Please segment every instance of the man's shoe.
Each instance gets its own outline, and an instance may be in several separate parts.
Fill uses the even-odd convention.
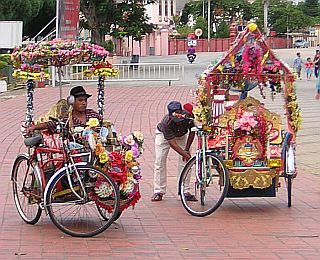
[[[151,200],[152,202],[161,201],[162,201],[163,197],[163,193],[156,193],[152,196]]]
[[[186,199],[186,201],[198,201],[196,197],[193,195],[189,193],[185,193],[184,195]]]

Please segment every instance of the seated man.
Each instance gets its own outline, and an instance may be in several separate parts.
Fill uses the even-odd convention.
[[[91,109],[87,109],[87,102],[88,98],[92,96],[92,95],[86,93],[86,92],[82,86],[76,86],[70,90],[70,95],[68,99],[69,104],[73,106],[72,113],[72,118],[71,127],[86,127],[86,122],[91,118],[98,118],[100,125],[102,125],[103,118],[95,111]],[[26,129],[26,134],[29,135],[35,130],[48,130],[52,134],[56,132],[56,123],[50,120],[49,121],[37,124],[38,125],[32,125]],[[68,125],[70,126],[69,119],[67,116],[63,118],[63,122],[69,123]]]

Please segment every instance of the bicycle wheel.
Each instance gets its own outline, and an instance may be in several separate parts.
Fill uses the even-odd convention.
[[[31,165],[29,167],[29,159],[27,155],[18,155],[14,163],[12,171],[12,182],[14,202],[19,214],[24,221],[29,224],[36,224],[40,218],[42,210],[39,204],[41,201],[41,185],[35,172],[35,168]]]
[[[103,219],[108,221],[110,218],[110,213],[104,208],[97,205],[97,209],[98,209],[100,215]],[[115,222],[119,217],[120,219],[120,217],[122,213],[120,210],[114,220]]]
[[[287,189],[287,206],[290,207],[291,207],[292,203],[292,185],[293,179],[295,172],[295,153],[294,149],[292,145],[289,145],[285,152],[284,161],[284,176]]]
[[[89,237],[94,236],[104,231],[111,225],[118,214],[119,210],[120,197],[118,189],[111,177],[103,172],[89,165],[77,165],[76,168],[80,175],[82,183],[85,187],[85,195],[81,188],[79,180],[76,179],[74,173],[71,172],[72,184],[75,194],[70,187],[65,169],[59,174],[53,177],[49,182],[45,194],[46,205],[51,219],[58,228],[67,234],[77,237]],[[102,207],[108,209],[109,219],[102,219],[98,207]]]
[[[185,166],[181,174],[179,182],[179,192],[183,206],[191,215],[201,217],[206,216],[212,213],[220,206],[224,199],[228,190],[229,180],[227,172],[223,162],[216,156],[210,153],[206,153],[206,162],[207,168],[205,171],[201,171],[201,166],[198,173],[196,171],[196,157],[194,156]],[[202,172],[206,172],[206,177],[201,181]],[[189,199],[193,194],[196,199]],[[199,174],[197,178],[196,174]]]

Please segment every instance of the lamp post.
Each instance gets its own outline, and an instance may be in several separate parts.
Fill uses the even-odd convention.
[[[208,35],[207,33],[208,37],[208,52],[210,52],[210,35],[211,37],[210,33],[211,29],[210,31],[211,27],[210,25],[211,23],[211,11],[210,4],[210,0],[208,0]]]

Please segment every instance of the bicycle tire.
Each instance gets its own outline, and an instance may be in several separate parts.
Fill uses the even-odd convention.
[[[60,187],[67,176],[67,173],[65,169],[58,174],[54,175],[48,184],[45,194],[46,206],[50,217],[52,221],[60,230],[69,235],[76,237],[91,237],[99,234],[107,229],[114,221],[118,214],[120,206],[120,197],[118,187],[109,175],[100,170],[89,165],[75,165],[76,169],[82,174],[82,181],[86,189],[88,196],[83,200],[79,200],[74,193],[70,190],[70,186],[62,188]],[[109,220],[102,219],[97,207],[99,194],[96,189],[98,184],[103,188],[102,185],[107,189],[111,211]],[[79,185],[79,181],[73,179],[73,187],[79,196],[83,196]]]
[[[100,215],[103,219],[108,221],[110,219],[110,215],[107,210],[97,205],[97,208]],[[114,221],[115,221],[119,219],[122,213],[120,210],[117,215],[115,217]]]
[[[12,178],[11,176],[12,183],[14,202],[18,212],[21,218],[28,224],[36,224],[39,220],[41,216],[42,210],[39,204],[39,198],[41,198],[40,194],[42,189],[40,186],[41,182],[40,183],[36,174],[34,174],[35,170],[31,165],[29,168],[29,172],[30,173],[26,172],[28,168],[29,158],[27,155],[22,154],[17,156],[13,165],[12,172]],[[35,187],[37,183],[38,187]]]
[[[220,206],[224,199],[227,193],[229,184],[229,179],[226,167],[221,159],[213,154],[214,153],[206,153],[206,160],[211,159],[210,171],[210,175],[211,176],[207,175],[205,184],[198,181],[195,174],[196,156],[193,157],[186,165],[182,171],[179,181],[179,192],[182,203],[184,207],[191,215],[199,217],[203,217],[212,214]],[[191,183],[195,184],[193,188],[194,195],[197,201],[192,201],[188,200],[189,190],[191,191]]]
[[[292,203],[292,190],[293,174],[291,173],[288,174],[288,152],[291,146],[290,147],[290,143],[286,148],[283,160],[284,166],[284,175],[287,191],[287,206],[290,207],[291,207]]]
[[[287,175],[285,178],[287,190],[287,206],[290,207],[291,207],[292,203],[292,179],[293,181],[292,175]]]

